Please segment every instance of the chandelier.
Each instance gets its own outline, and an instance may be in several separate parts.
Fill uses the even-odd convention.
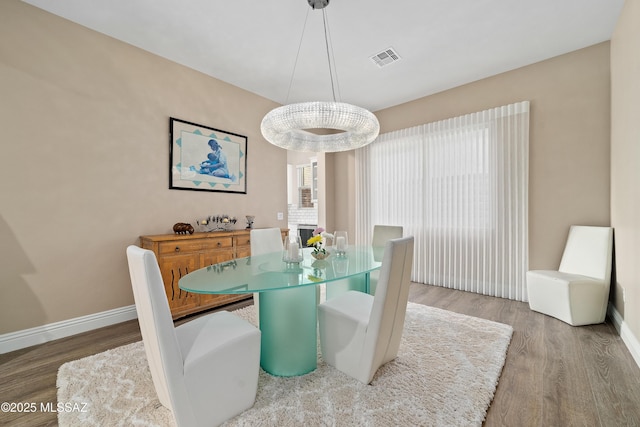
[[[304,102],[285,105],[269,112],[263,119],[261,125],[261,131],[266,140],[274,145],[288,150],[318,152],[334,152],[351,150],[365,146],[374,141],[379,132],[379,123],[374,114],[363,108],[353,105],[336,101],[334,81],[331,64],[332,55],[330,51],[327,33],[327,21],[325,8],[330,0],[307,0],[312,9],[323,9],[324,36],[329,62],[329,72],[333,95],[333,102],[323,101]]]

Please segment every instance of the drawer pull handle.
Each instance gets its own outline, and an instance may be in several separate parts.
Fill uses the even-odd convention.
[[[180,247],[178,246],[175,247],[175,252],[179,252],[180,251]]]
[[[221,242],[217,242],[217,246],[220,247],[221,246]]]

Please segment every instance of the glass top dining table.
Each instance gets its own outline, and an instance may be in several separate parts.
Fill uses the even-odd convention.
[[[303,249],[303,260],[299,263],[285,263],[282,258],[282,251],[240,258],[208,266],[185,275],[179,281],[179,288],[190,292],[206,294],[235,294],[260,293],[258,310],[261,333],[261,367],[270,374],[280,376],[297,376],[313,371],[317,365],[317,311],[318,297],[317,286],[325,283],[327,297],[349,290],[369,291],[369,273],[381,267],[382,249],[369,246],[349,246],[343,255],[332,254],[324,260],[316,260],[311,255],[311,248]]]

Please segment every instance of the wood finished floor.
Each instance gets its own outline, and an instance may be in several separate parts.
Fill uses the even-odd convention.
[[[530,311],[527,304],[443,288],[412,283],[410,301],[508,324],[515,329],[497,390],[487,415],[484,426],[640,426],[640,370],[611,323],[582,327],[572,327],[553,318]],[[133,320],[14,352],[0,355],[0,402],[56,403],[56,376],[60,364],[140,340],[137,321]],[[0,413],[0,426],[57,426],[56,413],[37,412],[24,414]],[[228,308],[239,308],[249,303],[241,302]]]

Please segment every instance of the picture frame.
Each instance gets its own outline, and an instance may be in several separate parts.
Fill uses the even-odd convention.
[[[169,189],[183,190],[220,192],[246,194],[247,190],[246,178],[247,150],[248,139],[246,136],[170,117],[170,140]]]

